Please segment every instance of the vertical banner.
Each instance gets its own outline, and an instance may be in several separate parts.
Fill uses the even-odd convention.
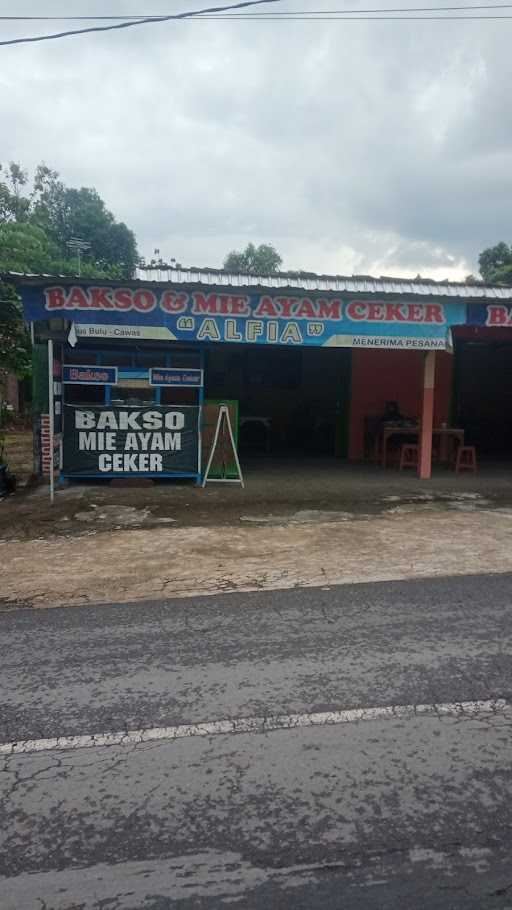
[[[48,338],[48,397],[49,419],[49,446],[50,452],[49,475],[50,499],[53,504],[54,498],[54,428],[55,424],[54,419],[54,391],[53,368],[53,340]]]
[[[53,349],[53,404],[54,426],[54,442],[52,451],[52,455],[54,463],[54,471],[60,471],[62,467],[63,414],[63,397],[62,374],[63,348],[62,344],[54,342]]]
[[[48,339],[48,392],[49,424],[49,462],[50,496],[51,502],[54,502],[55,479],[55,472],[60,471],[62,464],[63,409],[62,398],[62,345],[54,343],[52,339]]]

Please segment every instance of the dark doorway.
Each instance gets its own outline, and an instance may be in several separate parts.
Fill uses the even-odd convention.
[[[345,456],[347,448],[347,434],[350,393],[350,350],[340,349],[224,345],[208,349],[206,366],[206,399],[237,401],[238,405],[239,445],[241,451],[248,455]]]
[[[465,429],[467,443],[477,446],[480,454],[499,457],[512,456],[512,341],[481,341],[460,341],[456,347],[456,419]]]

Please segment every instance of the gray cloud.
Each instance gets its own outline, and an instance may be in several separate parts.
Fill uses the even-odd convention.
[[[479,249],[509,236],[512,195],[512,121],[507,107],[512,65],[509,51],[511,22],[379,23],[207,22],[149,26],[120,33],[0,50],[0,108],[3,130],[1,158],[19,160],[31,168],[41,159],[57,168],[69,184],[95,185],[114,212],[135,230],[142,253],[150,255],[155,247],[187,264],[219,265],[228,250],[250,241],[271,241],[283,252],[286,267],[323,271],[458,276],[475,269]],[[44,4],[52,12],[84,12],[80,2]],[[160,10],[196,8],[194,0],[160,3]],[[6,26],[13,35],[42,28],[40,23]],[[314,8],[313,0],[286,0],[281,8]],[[141,12],[138,3],[117,1],[116,11]],[[23,12],[36,14],[40,4],[26,2]],[[96,1],[87,11],[105,13],[105,4]],[[0,0],[0,13],[9,14],[12,4]],[[340,8],[341,0],[324,3]]]

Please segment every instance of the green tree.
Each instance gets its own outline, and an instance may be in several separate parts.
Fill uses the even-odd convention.
[[[273,246],[269,244],[262,244],[257,247],[252,243],[249,243],[243,252],[233,251],[228,254],[224,261],[224,269],[230,272],[263,276],[272,274],[278,271],[282,263],[282,258]]]
[[[58,258],[57,249],[50,241],[42,229],[26,222],[19,223],[14,221],[9,221],[0,225],[0,272],[5,273],[9,271],[33,273],[44,273],[51,274],[53,266]]]
[[[479,267],[482,278],[489,283],[501,283],[509,285],[512,284],[512,246],[507,245],[505,242],[500,242],[496,246],[485,249],[479,256]]]
[[[13,286],[4,282],[0,281],[0,365],[2,371],[14,373],[20,377],[29,374],[31,365],[31,350],[30,337],[23,320],[23,314],[20,300]]]
[[[85,278],[116,278],[131,277],[138,258],[134,235],[124,224],[117,222],[95,190],[83,188],[79,190],[67,188],[58,178],[58,174],[42,164],[37,168],[32,187],[26,172],[18,164],[12,163],[6,167],[0,166],[0,275],[11,272],[74,276],[77,266],[76,260],[69,252],[65,242],[72,236],[80,236],[91,242],[91,254],[82,263],[81,273]],[[13,372],[20,376],[26,375],[30,367],[30,339],[25,326],[20,302],[12,284],[0,281],[0,372]]]
[[[41,164],[36,171],[31,219],[33,223],[44,229],[48,236],[56,245],[62,258],[66,257],[68,253],[66,243],[72,237],[78,237],[91,243],[90,258],[99,269],[116,268],[128,278],[132,275],[139,258],[134,234],[123,222],[117,222],[95,189],[83,187],[79,189],[66,187],[58,178],[58,174]]]
[[[8,222],[0,225],[0,273],[12,272],[72,276],[76,274],[76,260],[60,258],[57,245],[51,241],[43,229],[30,223]],[[83,277],[96,278],[123,278],[122,267],[112,266],[99,267],[93,260],[82,261],[81,273]]]
[[[24,189],[28,183],[28,174],[17,164],[12,162],[6,167],[0,163],[0,223],[15,221],[22,221],[26,219],[30,206],[30,198],[23,195]]]
[[[57,172],[43,164],[37,167],[32,185],[25,170],[18,164],[12,163],[6,167],[0,166],[0,225],[30,226],[40,231],[39,238],[47,253],[45,271],[51,272],[50,263],[60,263],[59,273],[68,274],[76,273],[76,262],[66,244],[73,237],[79,237],[91,244],[91,248],[84,261],[82,272],[86,277],[131,277],[139,259],[134,233],[123,223],[117,221],[94,188],[69,188],[61,181]],[[30,240],[29,259],[33,258],[35,237],[26,233],[26,238]],[[9,267],[13,270],[24,270],[15,267],[14,263]]]

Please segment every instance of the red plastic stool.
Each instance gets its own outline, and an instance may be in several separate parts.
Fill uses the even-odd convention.
[[[419,459],[419,444],[403,444],[401,447],[400,466],[400,470],[409,467],[417,468]]]
[[[457,452],[455,464],[455,469],[456,473],[463,471],[471,471],[476,473],[477,469],[476,452],[475,446],[459,446]]]

